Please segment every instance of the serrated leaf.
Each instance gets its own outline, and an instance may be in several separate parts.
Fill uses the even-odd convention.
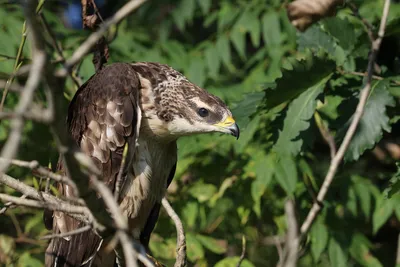
[[[270,154],[266,155],[262,151],[255,156],[255,163],[251,164],[250,169],[254,171],[256,178],[251,185],[251,194],[254,201],[253,209],[257,216],[261,217],[260,200],[271,180],[273,176],[274,172],[274,157]]]
[[[376,207],[373,216],[372,224],[373,226],[373,232],[375,235],[378,231],[386,222],[389,219],[393,212],[393,202],[389,200],[391,199],[385,199],[382,195],[378,200],[376,204]]]
[[[225,65],[229,68],[231,63],[231,54],[229,42],[228,37],[227,39],[226,35],[221,35],[218,39],[216,43],[216,46],[221,59]]]
[[[323,223],[322,219],[317,219],[317,220],[313,225],[310,232],[311,242],[311,252],[315,262],[318,262],[320,256],[327,246],[328,242],[328,230],[326,226]]]
[[[390,180],[388,188],[385,189],[384,193],[385,197],[390,198],[394,197],[392,196],[399,193],[400,189],[400,162],[395,163],[397,167],[397,171]]]
[[[288,108],[286,116],[284,120],[284,125],[282,131],[280,131],[278,140],[274,147],[277,152],[281,154],[290,154],[296,156],[300,152],[304,142],[302,136],[310,126],[310,122],[317,106],[317,98],[322,92],[331,75],[329,75],[304,92],[298,97],[291,102]],[[311,135],[307,134],[308,138]]]
[[[293,158],[289,155],[279,155],[277,162],[275,162],[275,178],[278,184],[286,191],[287,195],[292,195],[295,189],[298,178],[297,169],[296,164]]]
[[[389,123],[389,118],[386,113],[386,106],[394,106],[394,100],[387,90],[388,81],[382,80],[384,81],[379,81],[373,84],[372,91],[370,95],[360,122],[351,142],[344,156],[345,161],[351,161],[358,160],[361,155],[365,152],[365,150],[373,148],[377,142],[381,140],[384,129],[387,133],[391,131],[391,127]],[[352,118],[350,119],[343,128],[339,130],[338,136],[343,137],[351,122]]]
[[[322,49],[323,50],[333,57],[334,57],[336,49],[336,44],[334,38],[329,35],[321,29],[319,25],[313,25],[303,33],[299,34],[297,41],[299,51],[303,51],[308,49],[316,53]]]
[[[222,240],[218,240],[207,236],[200,235],[196,235],[197,238],[203,245],[205,247],[211,251],[217,254],[221,254],[226,252],[227,248],[227,244],[226,241]]]
[[[333,238],[331,238],[329,242],[328,251],[331,266],[347,266],[347,256],[338,242]]]
[[[249,117],[255,113],[259,104],[260,104],[265,94],[264,92],[256,92],[254,93],[250,93],[246,95],[245,95],[244,99],[237,104],[232,110],[235,119],[239,126],[245,128],[251,119]]]
[[[268,12],[262,16],[262,32],[263,38],[268,48],[278,47],[281,45],[282,41],[282,36],[280,20],[279,15],[277,12]]]
[[[209,71],[209,75],[212,77],[216,77],[219,72],[220,66],[221,61],[220,60],[218,51],[216,47],[212,45],[205,50],[205,57],[207,62],[207,66]]]
[[[266,89],[266,102],[268,108],[272,108],[282,103],[290,100],[296,97],[325,78],[330,75],[335,68],[335,63],[331,60],[314,57],[312,59],[297,61],[292,70],[283,70],[281,78],[276,79],[276,89]],[[297,81],[294,86],[293,81]]]
[[[329,34],[338,40],[338,44],[346,51],[346,54],[349,54],[354,47],[357,41],[357,38],[354,25],[346,19],[342,19],[338,17],[333,17],[331,18],[327,18],[323,20],[324,27]]]

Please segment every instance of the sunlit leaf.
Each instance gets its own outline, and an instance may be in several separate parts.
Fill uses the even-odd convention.
[[[332,266],[348,266],[346,265],[347,261],[347,257],[346,253],[343,249],[341,245],[333,238],[331,238],[329,242],[328,250],[329,256],[330,261]]]
[[[329,238],[327,226],[323,223],[323,220],[319,218],[316,221],[313,225],[310,232],[311,240],[311,252],[315,262],[318,262],[322,253],[326,249],[328,242],[328,236]]]
[[[275,146],[276,151],[281,154],[286,154],[297,155],[303,146],[304,142],[303,138],[312,138],[312,134],[307,130],[310,126],[310,121],[314,113],[317,103],[317,98],[322,92],[326,83],[330,77],[329,75],[318,82],[313,86],[304,92],[290,103],[284,122],[283,130],[279,132],[279,137]]]

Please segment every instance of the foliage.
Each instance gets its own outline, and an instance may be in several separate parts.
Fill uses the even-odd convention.
[[[170,0],[166,1],[148,1],[137,12],[108,33],[110,42],[110,61],[155,61],[168,64],[181,71],[192,81],[220,97],[230,105],[242,131],[239,141],[227,136],[208,135],[183,138],[179,141],[179,159],[175,178],[169,190],[169,198],[182,220],[187,233],[188,257],[193,266],[235,266],[241,253],[242,235],[247,238],[247,254],[242,266],[275,266],[278,260],[278,251],[265,241],[267,236],[285,234],[286,226],[283,206],[287,196],[295,199],[299,222],[303,221],[313,202],[313,197],[320,187],[330,163],[329,149],[320,134],[316,117],[320,117],[339,145],[354,112],[364,78],[358,74],[365,72],[370,44],[363,24],[346,9],[339,11],[336,17],[322,20],[303,33],[297,33],[288,21],[282,1],[240,0]],[[341,167],[325,200],[323,210],[304,243],[304,252],[298,266],[394,266],[400,217],[399,172],[395,164],[399,157],[382,154],[382,148],[389,142],[398,146],[400,98],[399,87],[392,81],[399,81],[398,52],[399,37],[392,37],[400,28],[400,5],[393,2],[388,23],[389,37],[384,40],[383,46],[397,45],[397,49],[383,49],[378,56],[382,79],[375,81],[361,124],[345,156],[346,162]],[[24,208],[9,209],[5,216],[1,216],[0,261],[8,266],[40,266],[46,242],[34,240],[46,232],[41,221],[41,212]],[[0,39],[8,41],[0,43],[0,79],[7,79],[14,69],[14,60],[4,56],[15,56],[20,45],[23,20],[19,7],[12,5],[0,8]],[[28,160],[36,159],[42,164],[55,166],[58,155],[48,129],[37,123],[29,122],[25,128],[23,141],[19,157]],[[168,216],[163,211],[150,244],[154,257],[172,266],[175,255],[175,229]],[[63,48],[67,58],[89,33],[65,28],[55,10],[54,2],[48,1],[45,5],[44,13]],[[360,8],[360,14],[376,27],[379,22],[383,1],[355,1]],[[88,55],[75,73],[85,82],[95,71]],[[10,174],[32,184],[40,184],[27,170],[12,167]],[[4,144],[10,124],[5,119],[0,125],[0,144]],[[66,99],[70,99],[78,88],[68,79],[65,93]],[[18,98],[11,92],[6,99],[6,109],[14,107]],[[22,64],[30,63],[29,42],[23,49]],[[43,105],[43,92],[38,92],[34,101]],[[9,188],[1,187],[6,193],[13,193]]]

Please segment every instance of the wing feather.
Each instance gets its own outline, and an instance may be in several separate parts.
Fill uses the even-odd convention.
[[[140,81],[135,71],[130,64],[120,63],[115,63],[104,68],[94,75],[78,90],[69,106],[67,122],[69,131],[72,137],[82,149],[86,153],[92,157],[98,168],[102,171],[104,182],[113,190],[118,176],[125,144],[129,143],[129,149],[127,163],[131,162],[139,133],[141,116],[139,104],[139,97]],[[101,238],[92,231],[87,232],[67,238],[61,238],[53,239],[46,251],[46,266],[79,266],[83,263],[91,266],[91,258],[99,249],[101,242]],[[82,227],[83,224],[60,212],[56,212],[51,215],[53,220],[53,233],[59,233],[67,232]],[[60,193],[73,197],[73,193],[67,185],[59,184]],[[126,178],[126,171],[129,167],[128,163],[122,176]]]

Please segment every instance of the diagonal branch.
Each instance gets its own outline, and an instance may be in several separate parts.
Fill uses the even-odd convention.
[[[366,83],[360,94],[360,98],[350,126],[336,154],[332,160],[329,169],[319,192],[317,198],[308,214],[306,219],[301,227],[301,234],[303,235],[307,233],[316,217],[319,213],[321,209],[320,203],[322,203],[334,178],[338,168],[350,143],[360,121],[362,117],[371,89],[371,84],[373,73],[373,68],[377,54],[379,50],[384,34],[390,6],[390,0],[385,0],[378,36],[372,43],[370,56],[367,69]]]
[[[186,243],[185,234],[184,230],[183,225],[179,217],[170,204],[166,198],[164,197],[162,200],[162,204],[165,209],[175,224],[177,233],[177,256],[176,261],[174,265],[174,267],[182,267],[187,266],[186,251]]]

